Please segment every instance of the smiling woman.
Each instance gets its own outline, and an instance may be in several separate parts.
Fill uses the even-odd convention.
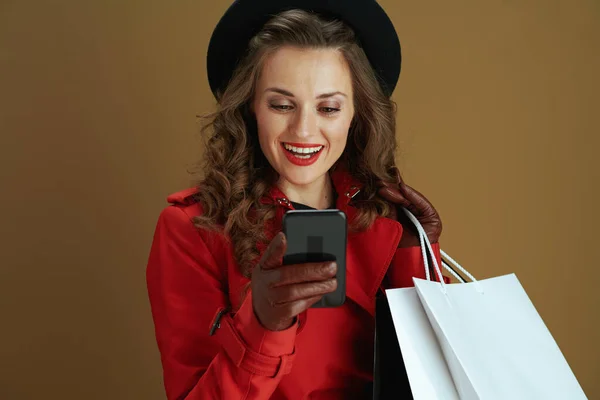
[[[287,194],[289,199],[317,208],[326,208],[331,205],[323,202],[330,199],[332,190],[327,173],[341,156],[345,148],[354,113],[354,106],[351,74],[344,57],[334,48],[310,49],[285,46],[275,52],[265,60],[256,88],[256,94],[252,102],[252,109],[258,125],[258,136],[261,149],[270,164],[279,175],[278,186]]]
[[[147,271],[148,288],[169,399],[334,399],[372,398],[375,297],[385,288],[413,285],[411,277],[425,277],[417,236],[397,218],[396,203],[409,207],[422,223],[439,257],[438,239],[441,232],[440,218],[424,197],[400,182],[395,165],[395,107],[390,98],[400,70],[400,48],[392,23],[374,0],[356,0],[350,2],[239,0],[232,5],[214,31],[208,56],[209,81],[218,102],[217,111],[206,117],[204,131],[208,137],[204,163],[205,176],[195,188],[168,197],[173,206],[164,210],[158,222]],[[337,287],[335,262],[282,265],[287,243],[281,232],[283,215],[290,209],[338,209],[345,213],[348,221],[346,303],[336,308],[318,309],[310,307]]]

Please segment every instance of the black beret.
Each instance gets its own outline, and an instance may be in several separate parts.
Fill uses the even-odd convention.
[[[340,19],[353,29],[360,44],[378,76],[385,94],[391,96],[399,77],[401,65],[401,50],[399,40],[393,24],[385,12],[375,0],[236,0],[227,10],[217,25],[210,39],[207,56],[207,68],[209,84],[213,93],[224,90],[230,79],[237,64],[244,55],[251,38],[258,33],[265,23],[276,14],[291,9],[299,9],[314,12],[324,16]]]

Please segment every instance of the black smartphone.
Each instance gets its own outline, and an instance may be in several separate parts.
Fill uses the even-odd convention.
[[[283,264],[287,265],[314,262],[336,261],[337,265],[337,287],[335,291],[326,295],[318,302],[311,306],[316,308],[331,307],[337,307],[344,304],[346,296],[346,256],[347,234],[347,221],[345,213],[336,209],[327,210],[292,210],[283,215],[283,231],[287,240],[287,249],[283,259]]]

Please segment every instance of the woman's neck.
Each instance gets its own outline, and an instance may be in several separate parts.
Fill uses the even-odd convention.
[[[278,184],[279,188],[285,193],[289,201],[303,204],[316,209],[328,209],[333,203],[334,196],[333,195],[334,189],[329,174],[322,175],[322,177],[315,181],[305,185],[294,185],[281,178]]]

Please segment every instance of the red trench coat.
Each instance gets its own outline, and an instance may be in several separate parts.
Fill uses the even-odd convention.
[[[202,212],[200,205],[192,200],[195,188],[168,196],[169,206],[163,210],[158,220],[147,268],[147,282],[157,341],[161,356],[167,399],[283,400],[318,399],[367,399],[370,395],[366,389],[372,381],[375,297],[386,275],[386,287],[408,287],[413,285],[412,277],[424,277],[424,267],[420,248],[397,249],[402,233],[402,227],[397,221],[379,217],[367,231],[349,234],[347,244],[347,301],[339,308],[311,309],[300,315],[299,323],[284,331],[274,332],[264,329],[253,314],[251,292],[242,299],[241,290],[250,281],[241,275],[230,246],[221,234],[195,229],[190,219]],[[337,207],[346,213],[350,222],[357,210],[350,205],[350,200],[361,188],[346,172],[331,174],[335,189],[338,194]],[[280,231],[283,214],[292,207],[279,190],[274,187],[265,200],[279,205],[272,229]],[[223,315],[213,337],[209,333],[219,311],[228,307],[234,310]],[[439,246],[433,246],[439,262]]]

